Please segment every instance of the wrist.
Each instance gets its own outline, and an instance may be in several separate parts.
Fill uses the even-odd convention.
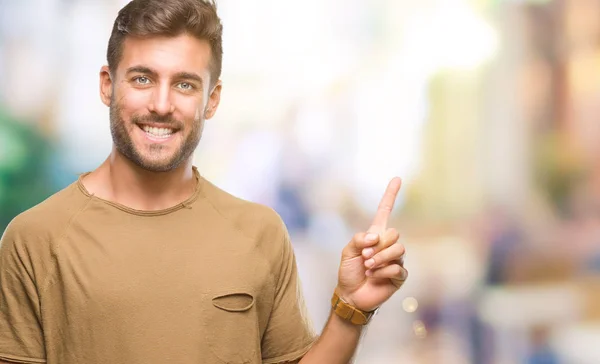
[[[355,323],[345,317],[344,317],[333,310],[330,313],[330,317],[329,321],[333,321],[337,323],[341,326],[353,330],[358,330],[358,332],[362,331],[364,327],[368,325],[368,323],[360,324]]]
[[[334,293],[337,294],[340,299],[347,304],[354,307],[359,309],[351,298],[351,294],[345,291],[338,286],[334,289]]]
[[[371,312],[375,311],[379,309],[379,306],[373,307],[362,307],[355,302],[352,298],[352,294],[338,286],[334,289],[334,293],[337,294],[340,299],[345,303],[361,311],[366,312]]]
[[[332,297],[331,303],[333,312],[339,317],[346,321],[355,325],[365,325],[369,323],[373,315],[376,313],[377,309],[370,311],[365,311],[355,306],[353,301],[348,302],[341,296],[337,287]]]

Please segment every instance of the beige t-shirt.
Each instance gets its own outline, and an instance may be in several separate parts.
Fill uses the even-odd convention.
[[[201,177],[194,168],[198,181],[196,192],[184,203],[162,211],[138,211],[94,197],[86,191],[80,180],[14,219],[5,232],[0,245],[0,359],[26,363],[71,364],[138,363],[277,363],[299,359],[310,347],[316,337],[306,315],[298,278],[294,254],[284,223],[272,209],[233,197]]]

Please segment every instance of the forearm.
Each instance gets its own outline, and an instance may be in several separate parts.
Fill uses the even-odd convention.
[[[344,320],[332,312],[326,324],[320,337],[307,354],[301,359],[300,364],[320,364],[324,363],[333,364],[348,364],[352,359],[359,343],[364,326],[356,325]]]

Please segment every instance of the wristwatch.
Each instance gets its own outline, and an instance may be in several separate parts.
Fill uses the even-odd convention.
[[[378,309],[369,312],[361,310],[353,306],[346,302],[334,291],[331,301],[333,311],[339,316],[345,320],[350,322],[356,325],[364,325],[368,324],[373,316],[378,310]]]

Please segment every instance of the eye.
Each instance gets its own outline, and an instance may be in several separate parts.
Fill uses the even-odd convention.
[[[144,85],[148,84],[150,81],[147,77],[143,76],[137,76],[139,77],[135,77],[134,80],[136,82],[139,84]]]
[[[187,91],[195,89],[193,88],[195,87],[191,84],[186,82],[181,82],[183,83],[179,83],[178,86],[180,88]]]

